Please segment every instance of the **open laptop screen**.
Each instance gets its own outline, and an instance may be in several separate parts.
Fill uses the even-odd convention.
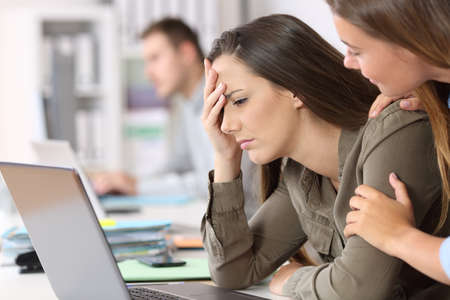
[[[68,141],[62,140],[45,140],[47,141],[32,142],[32,147],[35,155],[36,161],[39,165],[45,165],[61,167],[67,167],[76,169],[79,175],[96,214],[99,219],[105,218],[106,215],[96,194],[88,178],[84,172],[75,154]]]
[[[32,242],[56,295],[60,299],[101,299],[122,300],[129,299],[129,295],[103,232],[93,211],[77,172],[72,169],[0,162],[0,171],[28,231]]]

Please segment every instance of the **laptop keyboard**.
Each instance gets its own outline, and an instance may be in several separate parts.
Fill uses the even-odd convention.
[[[134,288],[129,288],[130,295],[133,300],[188,300],[190,299],[186,298],[178,296],[165,292],[157,290],[152,289],[147,287],[132,287]]]

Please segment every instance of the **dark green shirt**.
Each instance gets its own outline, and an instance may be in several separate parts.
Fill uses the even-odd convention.
[[[292,160],[288,160],[282,174],[282,179],[278,187],[248,223],[243,210],[244,201],[241,178],[227,183],[213,183],[210,173],[210,197],[208,209],[202,221],[202,231],[205,248],[208,252],[211,276],[218,285],[233,288],[244,288],[256,283],[272,273],[308,240],[319,253],[325,263],[318,266],[305,266],[296,271],[284,287],[285,294],[298,299],[450,299],[450,288],[431,280],[394,257],[388,256],[357,236],[346,239],[343,232],[346,222],[346,214],[350,211],[349,200],[354,194],[355,188],[361,184],[367,184],[395,199],[394,193],[388,181],[389,172],[395,172],[406,185],[414,207],[416,222],[425,232],[432,232],[439,218],[441,193],[440,176],[436,160],[431,129],[425,113],[401,111],[397,104],[393,104],[359,130],[354,132],[343,130],[339,142],[339,190],[337,195],[329,179],[315,173]],[[439,235],[446,236],[450,234],[450,225],[448,221]]]

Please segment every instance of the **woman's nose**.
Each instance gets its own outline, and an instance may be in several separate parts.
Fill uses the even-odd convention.
[[[222,115],[221,131],[225,133],[226,134],[231,134],[239,129],[239,125],[236,117],[230,109],[229,105],[231,104],[229,102],[224,108]]]

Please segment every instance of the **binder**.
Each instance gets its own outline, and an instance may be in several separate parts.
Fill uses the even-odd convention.
[[[208,263],[206,258],[185,258],[186,264],[187,265],[175,267],[153,267],[143,264],[136,260],[126,260],[118,264],[121,274],[126,282],[159,281],[174,281],[197,280],[210,280],[210,273],[208,267]]]

